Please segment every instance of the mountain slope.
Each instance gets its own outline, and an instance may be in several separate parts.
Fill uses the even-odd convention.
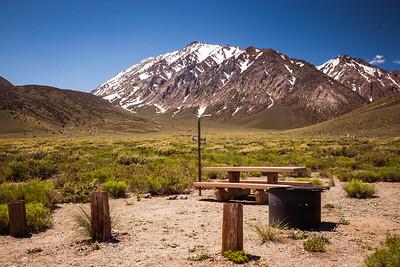
[[[120,73],[95,89],[93,93],[128,110],[136,112],[142,112],[146,109],[158,113],[164,113],[179,118],[180,114],[188,112],[201,114],[206,113],[225,121],[240,121],[263,112],[264,116],[260,115],[261,121],[270,119],[266,111],[276,105],[291,109],[307,124],[318,121],[325,120],[344,113],[366,103],[359,95],[320,72],[312,65],[304,61],[291,58],[281,53],[271,49],[260,49],[253,47],[245,49],[232,46],[224,46],[193,42],[181,50],[152,58],[148,58]]]
[[[327,135],[331,134],[342,135],[350,134],[350,135],[373,136],[400,136],[400,93],[395,93],[366,106],[355,110],[337,118],[300,129],[293,130],[292,132],[298,134],[298,133],[307,134],[320,134]]]
[[[4,88],[11,87],[14,85],[7,80],[0,76],[0,89]]]
[[[43,131],[52,132],[63,132],[70,131],[89,132],[91,133],[99,131],[122,131],[139,132],[156,130],[157,126],[152,122],[112,105],[108,102],[91,94],[68,90],[64,90],[46,86],[34,85],[8,87],[0,90],[0,123],[1,121],[0,133],[27,132]]]
[[[397,92],[400,92],[400,77],[397,72],[386,71],[376,66],[371,65],[361,59],[353,58],[345,55],[341,55],[334,59],[329,60],[317,68],[330,77],[357,93],[367,101],[372,102],[390,94]]]

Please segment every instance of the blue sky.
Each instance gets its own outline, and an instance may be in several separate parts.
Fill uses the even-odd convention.
[[[237,45],[243,47],[254,46],[262,48],[273,48],[293,57],[303,59],[317,65],[339,54],[347,54],[370,61],[377,55],[383,56],[384,63],[379,65],[386,69],[400,69],[400,0],[383,0],[377,1],[361,0],[333,1],[329,0],[279,1],[232,1],[205,0],[197,1],[144,1],[36,0],[0,0],[0,75],[16,84],[42,84],[84,91],[90,91],[98,85],[124,69],[146,57],[153,56],[179,49],[194,40],[212,43]]]

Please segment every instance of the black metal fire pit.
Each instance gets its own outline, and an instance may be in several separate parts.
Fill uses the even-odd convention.
[[[321,191],[324,190],[320,187],[295,187],[291,188],[272,188],[268,190],[269,212],[269,223],[281,222],[291,228],[304,229],[315,229],[319,227],[321,222]]]

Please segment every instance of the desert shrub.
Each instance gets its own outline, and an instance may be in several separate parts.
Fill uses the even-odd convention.
[[[98,188],[96,181],[95,180],[91,182],[66,182],[61,189],[61,201],[65,203],[82,203],[89,202],[90,198],[90,193],[94,191]]]
[[[92,231],[91,218],[91,214],[85,209],[81,207],[80,206],[79,211],[73,213],[72,218],[74,222],[73,230],[74,230],[76,235],[79,236],[91,237]],[[111,227],[112,229],[118,225],[120,220],[119,216],[116,215],[112,213],[110,215],[111,223]]]
[[[391,167],[387,166],[389,167],[383,167],[378,170],[378,175],[381,179],[382,181],[389,182],[400,182],[400,168],[396,166],[397,167]]]
[[[188,259],[190,261],[203,261],[209,259],[211,257],[209,253],[207,252],[202,252],[194,256],[189,256]]]
[[[250,225],[252,229],[257,235],[261,242],[263,244],[268,241],[279,241],[280,239],[280,229],[284,229],[287,226],[280,222],[275,222],[271,224],[267,224],[260,222],[255,223]]]
[[[36,160],[40,160],[44,158],[45,156],[46,158],[47,152],[44,150],[40,149],[38,150],[32,151],[27,155],[28,157],[33,159]]]
[[[28,231],[36,233],[44,230],[51,226],[51,213],[50,209],[46,207],[41,203],[26,203],[26,211],[27,225]],[[0,234],[4,234],[9,232],[9,226],[8,209],[7,204],[0,204]]]
[[[168,145],[164,145],[166,144],[162,145],[156,148],[155,151],[160,155],[168,156],[171,155],[176,152],[174,148],[172,146]]]
[[[126,193],[128,190],[128,185],[123,181],[119,181],[111,180],[107,182],[102,184],[102,186],[112,197],[117,198],[124,197]]]
[[[325,250],[325,245],[329,243],[329,239],[326,236],[322,235],[314,235],[303,242],[303,246],[307,251],[314,252],[324,252]]]
[[[146,158],[142,155],[138,154],[129,154],[131,155],[123,154],[119,154],[117,159],[118,163],[122,164],[123,165],[127,165],[136,164],[140,165],[145,164],[148,162]]]
[[[400,266],[400,237],[397,235],[388,235],[384,243],[380,247],[376,248],[374,252],[365,259],[364,262],[367,267],[394,266]]]
[[[388,153],[384,151],[373,151],[375,152],[371,152],[367,153],[363,160],[365,160],[372,163],[374,167],[381,167],[385,166],[389,163],[391,156],[390,158],[390,153]]]
[[[344,189],[349,197],[354,198],[367,198],[372,197],[376,192],[376,188],[372,185],[366,184],[362,182],[363,181],[357,179],[353,179],[348,183],[344,185]]]
[[[80,180],[89,181],[97,180],[98,181],[101,183],[105,182],[112,174],[111,175],[111,171],[102,169],[94,169],[96,170],[89,171],[82,174]]]
[[[339,222],[338,220],[338,224],[345,225],[349,225],[350,223],[350,221],[343,217],[340,217]]]
[[[337,173],[339,180],[343,182],[348,181],[350,181],[354,179],[360,180],[366,182],[376,182],[381,181],[381,177],[378,175],[376,171],[370,170],[359,170],[350,172],[347,170],[343,170]]]
[[[288,236],[289,238],[297,240],[304,239],[308,238],[309,235],[305,232],[294,229],[291,229],[288,234]]]
[[[240,264],[245,263],[249,261],[249,257],[247,253],[243,250],[235,251],[230,250],[225,252],[224,251],[224,256],[229,260],[235,263]]]
[[[73,214],[72,217],[74,224],[73,230],[75,231],[77,235],[81,235],[83,236],[90,237],[91,235],[92,230],[91,221],[91,214],[81,207],[80,207],[79,211]]]
[[[184,193],[191,185],[192,181],[187,178],[180,179],[182,178],[178,176],[175,176],[169,173],[165,173],[164,175],[161,175],[153,178],[148,181],[148,185],[149,187],[148,192],[155,195],[164,195],[177,194]]]
[[[29,203],[25,205],[27,206],[26,207],[27,226],[29,232],[37,232],[42,231],[50,227],[51,223],[51,211],[41,203]]]
[[[370,183],[375,182],[381,181],[382,179],[379,174],[375,171],[366,171],[360,170],[362,171],[355,172],[353,178],[356,179],[366,182]]]
[[[11,161],[8,165],[8,171],[6,172],[6,176],[7,180],[12,181],[24,181],[28,179],[34,178],[38,178],[45,179],[49,178],[56,173],[57,169],[53,162],[45,160],[30,160],[26,161]]]
[[[8,232],[9,226],[9,222],[8,209],[7,204],[0,204],[0,236],[1,234],[5,234]]]
[[[33,247],[35,248],[31,248],[27,250],[27,254],[32,254],[39,253],[43,251],[43,249],[39,247]]]
[[[50,181],[43,181],[35,179],[25,183],[6,183],[0,184],[0,203],[7,203],[10,201],[18,199],[24,199],[26,203],[36,202],[37,203],[41,203],[47,207],[52,207],[55,203],[57,201],[56,197],[56,193],[54,189],[53,183]]]

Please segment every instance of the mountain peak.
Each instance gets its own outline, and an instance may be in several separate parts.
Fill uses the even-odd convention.
[[[361,95],[366,101],[371,102],[392,93],[400,91],[400,80],[394,73],[386,71],[377,66],[372,65],[360,58],[354,58],[347,55],[340,55],[335,58],[329,60],[323,64],[317,67],[321,71],[328,76]]]

